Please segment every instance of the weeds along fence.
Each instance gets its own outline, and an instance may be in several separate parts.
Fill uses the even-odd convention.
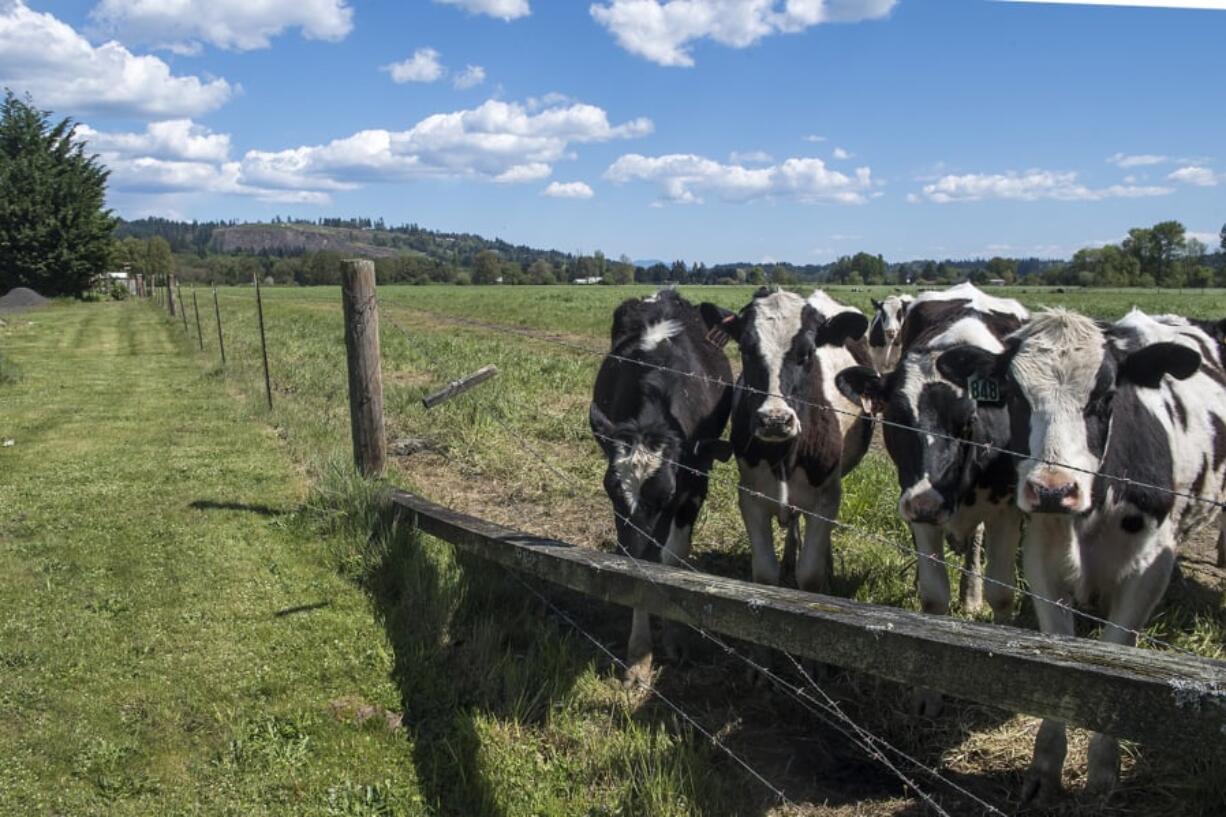
[[[1139,630],[1129,634],[1160,649],[1139,649],[944,616],[932,616],[891,607],[751,583],[702,572],[686,559],[676,566],[651,563],[509,528],[441,505],[411,492],[395,491],[392,500],[399,519],[470,554],[508,569],[520,582],[617,665],[621,659],[522,578],[539,579],[601,601],[641,609],[682,624],[764,677],[778,690],[839,731],[924,800],[937,813],[946,814],[932,790],[945,791],[982,812],[1001,814],[1001,809],[855,723],[794,657],[798,656],[1003,709],[1048,718],[1174,750],[1226,754],[1226,662],[1207,659]],[[362,474],[382,474],[386,442],[383,421],[378,315],[372,269],[362,262],[347,262],[343,287],[350,418],[355,463]],[[505,404],[472,401],[523,450],[524,460],[569,489],[582,489],[581,479],[529,443],[508,417]],[[912,544],[835,519],[825,519],[866,539],[880,541],[914,558],[930,559],[975,581],[995,581],[978,570],[915,551]],[[469,319],[447,317],[457,325],[511,334],[599,359],[607,352],[565,339]],[[792,662],[800,682],[786,678],[737,645],[741,642],[779,650]],[[788,802],[786,793],[699,726],[702,733],[781,801]],[[272,384],[259,290],[247,307],[258,312],[265,388],[271,406]],[[673,701],[651,688],[647,689],[692,726],[699,724]],[[1064,602],[1010,586],[1038,603],[1069,607]],[[214,290],[219,355],[224,356],[221,308]],[[1116,625],[1070,606],[1073,613],[1096,627]],[[823,520],[812,511],[787,505],[794,512]],[[1208,498],[1184,495],[1195,501],[1217,502]]]

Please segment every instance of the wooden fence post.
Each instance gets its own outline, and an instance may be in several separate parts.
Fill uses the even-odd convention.
[[[355,464],[363,476],[379,476],[384,472],[387,446],[384,425],[378,313],[374,262],[367,260],[347,260],[342,263],[342,299],[344,316],[350,414]]]
[[[224,369],[226,362],[221,315],[219,307],[217,290],[215,284],[212,284],[212,291],[215,309],[215,315],[221,362]]]
[[[172,318],[176,316],[173,293],[174,283],[174,278],[173,274],[168,274],[165,278],[166,285],[165,290],[165,301],[169,316]]]
[[[197,335],[200,352],[204,350],[203,343],[203,338],[197,298],[193,282],[191,289],[191,292],[197,328]]]
[[[257,299],[257,310],[262,352],[264,374],[267,402],[270,411],[273,407],[270,374],[267,349],[261,290],[258,273],[253,273]]]
[[[185,333],[190,339],[190,332],[183,300],[181,294],[181,285],[176,281],[174,294],[177,296],[179,313],[183,323]]]

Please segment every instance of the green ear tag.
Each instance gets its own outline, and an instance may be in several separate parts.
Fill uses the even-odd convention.
[[[968,390],[971,397],[976,403],[993,404],[998,404],[1002,402],[1000,383],[994,379],[973,374],[968,380]]]

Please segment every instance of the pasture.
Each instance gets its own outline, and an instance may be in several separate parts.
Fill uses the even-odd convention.
[[[284,799],[277,801],[255,778],[224,805],[275,814],[298,794],[311,806],[279,813],[400,814],[788,814],[849,815],[922,814],[926,807],[898,779],[789,699],[765,688],[736,660],[692,637],[685,663],[663,662],[658,687],[800,806],[787,808],[667,708],[624,692],[605,656],[507,576],[455,556],[447,545],[388,528],[377,488],[348,477],[351,460],[340,299],[337,288],[264,290],[274,409],[266,413],[253,290],[243,286],[219,292],[229,366],[219,367],[209,294],[201,290],[204,352],[144,304],[82,306],[42,313],[67,322],[90,310],[140,317],[132,333],[179,333],[173,352],[195,361],[194,381],[166,359],[163,345],[144,385],[230,392],[242,409],[203,396],[176,428],[208,427],[193,443],[194,457],[207,464],[212,442],[251,451],[270,439],[305,487],[278,489],[303,558],[320,560],[363,590],[379,628],[361,627],[334,637],[369,658],[362,671],[384,676],[394,689],[378,687],[378,705],[406,713],[407,734],[350,767],[329,759],[326,772],[344,782],[328,785],[308,749],[305,762],[261,760]],[[386,421],[395,452],[387,479],[442,503],[517,528],[609,550],[615,537],[601,482],[604,463],[587,429],[587,404],[615,305],[652,287],[526,288],[386,287],[379,290]],[[821,682],[857,723],[1010,813],[1031,751],[1037,719],[955,702],[935,721],[911,715],[907,689],[871,678],[840,673]],[[878,447],[847,480],[840,519],[852,527],[835,533],[835,594],[917,610],[909,535],[896,515],[897,485],[893,467]],[[1106,814],[1220,814],[1222,760],[1129,747],[1123,787]],[[1182,570],[1147,632],[1207,657],[1226,658],[1226,579],[1213,565],[1212,537],[1186,547]],[[693,561],[712,573],[749,578],[748,546],[736,505],[736,466],[716,465],[710,496],[695,532]],[[1205,318],[1226,316],[1222,293],[1052,290],[1011,293],[1029,306],[1066,305],[1103,319],[1118,316],[1133,305]],[[620,655],[629,619],[628,612],[555,593],[551,595],[582,627]],[[491,362],[500,368],[497,379],[429,413],[419,403],[424,393]],[[157,804],[159,777],[142,778],[139,747],[113,759],[79,755],[108,774],[108,762],[145,788],[110,796]],[[1060,813],[1079,815],[1086,740],[1074,732]],[[753,287],[681,288],[684,296],[736,308],[749,299]],[[316,745],[331,746],[326,701],[296,704]],[[951,814],[980,814],[983,810],[932,780],[917,778]],[[858,288],[830,294],[863,309],[891,289]],[[313,674],[309,644],[271,660]],[[45,350],[33,341],[10,352],[26,372]],[[59,776],[72,776],[70,736],[61,736]],[[184,476],[174,469],[141,475],[152,486]],[[106,723],[101,732],[111,743],[128,726]],[[242,719],[257,717],[262,703],[246,701]],[[1020,622],[1033,627],[1033,612],[1019,600]],[[28,423],[38,422],[38,397],[30,394]],[[134,339],[130,367],[147,363]],[[228,423],[250,429],[232,437]]]
[[[509,526],[611,550],[613,522],[600,483],[604,464],[587,429],[587,403],[613,309],[623,298],[650,293],[652,287],[524,288],[385,287],[380,290],[386,414],[390,439],[403,443],[388,478],[449,505]],[[266,299],[277,423],[298,459],[320,475],[349,456],[339,295],[332,289],[268,289]],[[910,717],[906,690],[869,679],[844,677],[833,682],[866,725],[892,742],[976,781],[1001,804],[1014,797],[1036,722],[966,705],[931,723]],[[742,664],[707,654],[694,643],[696,654],[687,666],[665,666],[659,683],[706,709],[716,730],[735,722],[733,741],[760,753],[760,760],[803,799],[830,798],[822,764],[865,763],[850,746],[822,758],[820,725],[748,686]],[[893,467],[878,449],[847,480],[841,519],[861,531],[839,530],[835,537],[836,594],[916,610],[909,536],[895,513],[897,489]],[[1217,659],[1226,655],[1226,614],[1222,602],[1223,577],[1213,567],[1213,537],[1208,536],[1185,549],[1184,578],[1175,583],[1147,631],[1180,647]],[[749,578],[748,544],[736,507],[736,467],[717,464],[710,497],[695,533],[694,562],[713,573]],[[1059,291],[1040,289],[1013,293],[1029,306],[1066,305],[1103,318],[1117,317],[1133,306],[1206,318],[1226,314],[1226,299],[1218,292]],[[1200,774],[1153,751],[1128,758],[1128,776],[1119,802],[1133,811],[1170,807],[1171,785],[1182,791],[1178,801],[1191,813],[1220,796],[1198,782]],[[228,333],[247,349],[233,353],[232,382],[253,396],[262,389],[249,287],[223,291]],[[491,362],[501,375],[470,394],[427,414],[418,403],[424,393]],[[624,649],[625,612],[598,610],[585,620],[614,650]],[[737,308],[749,298],[754,287],[681,288],[687,297]],[[832,295],[864,309],[889,288],[832,290]],[[742,794],[752,801],[767,794],[745,781]],[[1019,601],[1020,622],[1033,627],[1033,611]],[[723,708],[741,699],[735,716]],[[1078,787],[1076,762],[1068,784]],[[887,783],[875,795],[889,801]],[[611,679],[614,669],[602,665],[601,675]]]

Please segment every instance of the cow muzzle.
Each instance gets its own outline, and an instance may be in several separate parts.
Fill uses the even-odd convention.
[[[756,414],[756,425],[754,433],[757,438],[766,442],[781,442],[788,441],[797,437],[800,431],[800,424],[795,412],[790,407],[765,405]]]
[[[934,489],[930,488],[922,491],[904,494],[900,500],[899,511],[902,517],[910,523],[941,525],[945,522],[949,514],[945,507],[944,499],[941,494]]]
[[[1083,492],[1076,480],[1066,473],[1048,470],[1038,472],[1026,480],[1022,492],[1020,506],[1022,510],[1031,513],[1067,514],[1081,512],[1087,508]]]

